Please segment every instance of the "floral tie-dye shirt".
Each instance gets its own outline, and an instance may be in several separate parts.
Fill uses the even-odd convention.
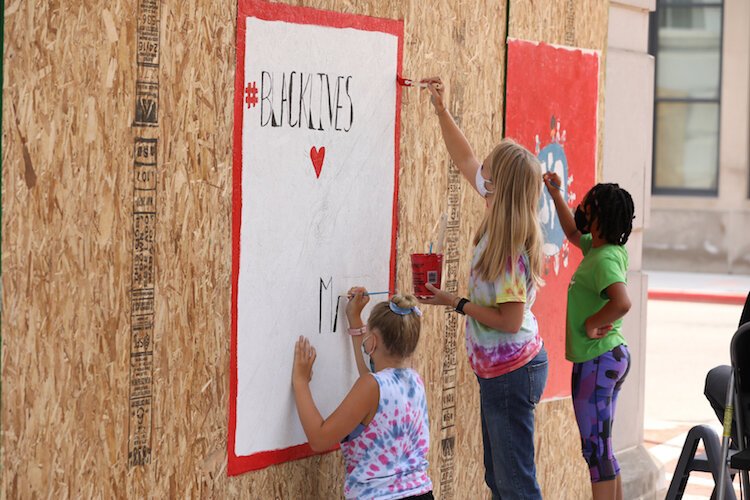
[[[380,395],[378,409],[372,420],[367,426],[359,425],[341,444],[346,470],[344,492],[347,499],[373,499],[384,500],[397,499],[424,494],[432,490],[432,484],[428,475],[429,427],[427,406],[423,382],[416,371],[404,368],[398,369],[389,368],[370,374],[378,381]]]
[[[493,378],[510,372],[526,364],[538,354],[542,347],[542,341],[539,335],[537,321],[531,310],[536,295],[536,291],[529,268],[528,256],[524,252],[515,263],[508,262],[506,270],[493,282],[483,281],[474,270],[487,242],[486,234],[474,249],[469,286],[469,299],[474,304],[490,307],[509,302],[521,302],[525,303],[523,320],[521,328],[517,333],[500,332],[480,323],[467,315],[466,334],[466,345],[470,363],[475,373],[482,378]],[[511,264],[516,265],[515,274],[511,271]]]

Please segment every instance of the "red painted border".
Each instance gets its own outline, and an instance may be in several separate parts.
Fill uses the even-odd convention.
[[[401,74],[403,49],[403,21],[325,11],[257,0],[238,0],[233,141],[232,250],[231,335],[230,362],[230,386],[228,448],[228,475],[232,476],[287,461],[303,458],[317,454],[306,444],[239,457],[235,452],[235,438],[237,423],[237,311],[241,217],[242,207],[242,134],[244,92],[245,20],[247,16],[270,21],[283,21],[298,24],[315,25],[338,28],[352,28],[364,31],[390,33],[398,38],[397,74]],[[396,85],[395,156],[392,237],[391,245],[389,289],[394,290],[396,274],[396,246],[398,223],[398,196],[400,153],[400,125],[401,87]]]
[[[664,290],[650,290],[648,293],[648,300],[655,300],[712,303],[735,305],[744,305],[747,297],[745,294],[737,293],[706,292],[690,291]]]

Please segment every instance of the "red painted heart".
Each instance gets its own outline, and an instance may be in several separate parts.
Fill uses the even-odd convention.
[[[322,168],[325,156],[325,147],[321,147],[320,150],[313,146],[310,150],[310,157],[316,174],[316,178],[319,178]]]

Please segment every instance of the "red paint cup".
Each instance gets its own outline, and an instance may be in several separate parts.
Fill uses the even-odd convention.
[[[431,254],[411,254],[411,258],[414,289],[415,295],[420,298],[432,297],[434,294],[424,286],[427,282],[438,288],[441,288],[442,268],[443,254],[429,253]]]

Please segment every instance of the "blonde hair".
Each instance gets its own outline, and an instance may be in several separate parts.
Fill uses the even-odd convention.
[[[490,171],[491,180],[494,185],[494,198],[474,238],[476,246],[485,234],[488,239],[486,246],[478,260],[475,269],[481,279],[485,281],[495,281],[508,266],[515,275],[517,266],[513,265],[525,250],[529,260],[529,270],[534,284],[539,285],[543,283],[541,276],[543,264],[542,247],[543,238],[538,216],[539,204],[542,186],[541,167],[536,157],[524,147],[509,139],[503,139],[493,150],[483,166]]]
[[[377,329],[380,333],[386,348],[390,354],[405,358],[411,355],[416,348],[419,338],[421,326],[421,317],[414,311],[405,315],[401,315],[392,311],[388,302],[384,301],[379,303],[374,306],[368,319],[368,329]],[[400,295],[396,294],[389,301],[400,308],[409,309],[414,307],[419,303],[413,295]]]

